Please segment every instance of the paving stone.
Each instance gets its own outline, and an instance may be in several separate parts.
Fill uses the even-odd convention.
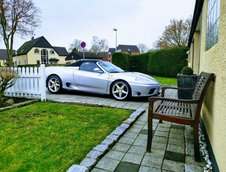
[[[120,136],[111,134],[105,138],[110,139],[112,139],[110,140],[116,141],[120,138],[118,137]]]
[[[110,171],[114,171],[120,162],[120,161],[112,159],[107,157],[104,157],[97,163],[96,168],[98,168]]]
[[[165,159],[174,161],[184,163],[185,161],[185,155],[181,153],[174,152],[170,151],[166,151],[165,155]]]
[[[161,169],[156,168],[147,166],[140,166],[139,172],[161,172]]]
[[[168,140],[168,138],[164,137],[162,137],[154,135],[153,140],[153,142],[164,143],[166,144]]]
[[[156,130],[156,131],[169,132],[170,131],[170,127],[164,127],[160,125],[159,125]]]
[[[142,129],[136,128],[131,128],[130,127],[129,132],[135,133],[139,133],[141,130]]]
[[[134,145],[144,147],[146,147],[147,143],[147,141],[143,140],[136,139],[133,144]]]
[[[132,145],[134,146],[131,146],[128,152],[130,153],[134,153],[142,155],[144,155],[146,151],[146,149],[147,148],[138,146]]]
[[[90,171],[92,172],[108,172],[106,170],[98,169],[99,168],[95,168]]]
[[[116,169],[115,172],[138,172],[139,168],[139,165],[127,162],[124,162],[122,160]]]
[[[151,152],[146,152],[145,156],[149,157],[151,159],[152,158],[163,159],[165,154],[165,151],[163,150],[153,149],[152,147]]]
[[[178,134],[184,134],[184,130],[175,128],[171,128],[170,131],[171,133]]]
[[[185,163],[187,164],[191,164],[199,166],[204,167],[206,164],[205,160],[202,158],[201,157],[201,162],[197,162],[195,161],[195,157],[194,156],[186,155],[185,158]]]
[[[135,120],[136,119],[130,117],[124,121],[122,122],[125,124],[132,124]]]
[[[146,124],[146,120],[140,120],[140,117],[136,122],[136,124],[144,126]]]
[[[129,150],[130,146],[131,145],[119,143],[117,143],[113,146],[112,150],[115,150],[123,152],[127,152]]]
[[[175,171],[180,172],[184,171],[184,163],[177,162],[169,160],[166,160],[166,158],[163,162],[163,164],[162,169],[170,171]]]
[[[166,137],[168,137],[169,133],[170,132],[162,131],[155,131],[155,136]]]
[[[125,153],[123,152],[111,150],[112,151],[109,151],[106,155],[106,157],[121,161],[122,159],[125,155]]]
[[[153,149],[166,150],[166,148],[167,144],[165,143],[161,143],[152,141],[152,147]]]
[[[186,155],[190,155],[194,156],[194,144],[186,144],[185,151]]]
[[[104,152],[108,150],[108,145],[102,144],[100,144],[98,145],[92,149],[100,152]]]
[[[185,145],[180,146],[168,144],[167,147],[167,151],[170,151],[184,154],[185,153],[184,146]]]
[[[128,131],[122,136],[130,138],[135,138],[133,139],[137,138],[138,134],[137,133],[133,133]]]
[[[136,139],[124,137],[121,137],[118,142],[120,143],[129,144],[131,145],[135,140]]]
[[[142,129],[140,133],[141,134],[146,134],[147,135],[148,134],[148,130],[146,129]]]
[[[127,162],[133,163],[136,164],[140,164],[143,157],[143,156],[138,154],[132,153],[127,153],[122,160],[122,161]]]
[[[109,147],[113,145],[115,141],[111,139],[106,138],[105,140],[101,142],[101,144],[106,145],[110,146]]]
[[[173,124],[172,123],[171,128],[178,129],[185,130],[185,126],[180,124]]]
[[[139,134],[137,138],[138,139],[142,140],[147,141],[147,135],[143,134]]]
[[[141,166],[148,166],[157,168],[161,169],[162,164],[163,160],[164,159],[160,159],[153,157],[150,158],[150,156],[145,155],[141,163]]]
[[[203,172],[203,168],[199,166],[191,164],[185,164],[185,172]]]
[[[96,159],[98,159],[103,153],[104,152],[97,151],[95,150],[90,151],[86,156],[89,158]]]
[[[184,146],[184,140],[181,140],[170,138],[169,137],[168,144],[180,146]]]
[[[88,168],[81,166],[77,165],[73,165],[66,171],[69,172],[88,172]]]
[[[180,140],[184,140],[184,134],[179,134],[171,133],[171,131],[169,137],[172,138]]]
[[[80,164],[80,166],[83,166],[89,168],[89,169],[95,165],[96,161],[96,159],[90,158],[86,158],[83,160],[82,161]]]

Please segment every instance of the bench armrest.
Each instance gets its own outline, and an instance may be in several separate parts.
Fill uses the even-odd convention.
[[[186,88],[178,87],[168,86],[165,86],[161,87],[162,92],[161,90],[161,97],[164,97],[165,95],[165,90],[169,89],[180,90],[192,90],[195,88]]]

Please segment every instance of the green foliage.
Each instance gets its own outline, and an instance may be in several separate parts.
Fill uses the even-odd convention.
[[[129,116],[132,111],[112,108],[93,107],[47,102],[40,102],[31,105],[6,111],[0,113],[0,158],[0,171],[65,171],[73,164],[79,164],[89,151],[98,144],[102,142],[107,135],[108,135]]]
[[[130,70],[130,63],[129,59],[130,55],[122,53],[116,52],[118,53],[113,53],[112,62],[114,64],[115,64],[120,67],[124,70]]]
[[[190,67],[186,66],[182,68],[181,73],[181,74],[186,75],[193,75],[193,71],[194,72],[192,68]]]
[[[187,53],[186,55],[187,48],[185,47],[177,47],[175,48],[159,50],[137,55],[129,55],[121,53],[114,53],[112,58],[112,62],[118,66],[126,70],[140,72],[152,75],[162,76],[169,77],[176,77],[177,73],[179,73],[183,67],[187,65]]]

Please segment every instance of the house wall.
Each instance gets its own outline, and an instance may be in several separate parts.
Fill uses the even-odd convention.
[[[5,66],[6,60],[0,60],[0,66]]]
[[[17,62],[17,65],[22,64],[20,65],[29,64],[37,64],[38,59],[39,60],[41,64],[41,51],[43,48],[39,48],[34,47],[26,54],[28,55],[23,55],[15,57],[14,58],[13,62]],[[55,58],[60,60],[56,63],[59,64],[65,64],[65,60],[66,56],[60,56],[55,52],[54,54],[50,54],[50,51],[54,49],[49,48],[45,48],[48,52],[48,56],[49,60],[51,58]],[[36,49],[39,49],[39,53],[34,53],[35,48]]]
[[[219,22],[218,43],[216,44],[210,49],[206,52],[206,27],[207,5],[207,0],[204,1],[201,19],[202,20],[201,33],[201,38],[200,61],[200,72],[203,71],[214,73],[216,77],[215,81],[211,84],[206,96],[204,103],[202,107],[202,118],[204,122],[205,127],[207,131],[210,142],[220,171],[226,171],[226,164],[225,166],[226,158],[226,105],[225,107],[226,99],[226,38],[226,0],[220,0],[220,18]],[[193,42],[199,42],[196,34],[195,33]],[[198,68],[197,63],[194,69]],[[196,60],[199,58],[195,55]],[[192,44],[190,49],[192,52]],[[191,58],[191,53],[188,57]]]

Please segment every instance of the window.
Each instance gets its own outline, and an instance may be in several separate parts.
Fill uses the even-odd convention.
[[[97,72],[98,74],[98,71],[102,70],[94,63],[90,62],[85,62],[81,64],[80,69],[80,70],[92,72]]]
[[[48,51],[46,49],[42,49],[41,52],[41,63],[44,64],[48,64]]]
[[[50,50],[50,54],[55,54],[54,50]]]
[[[218,29],[219,23],[220,5],[220,0],[208,0],[207,18],[206,33],[206,50],[208,50],[218,42]]]
[[[35,53],[39,53],[39,49],[35,49],[34,52]]]

